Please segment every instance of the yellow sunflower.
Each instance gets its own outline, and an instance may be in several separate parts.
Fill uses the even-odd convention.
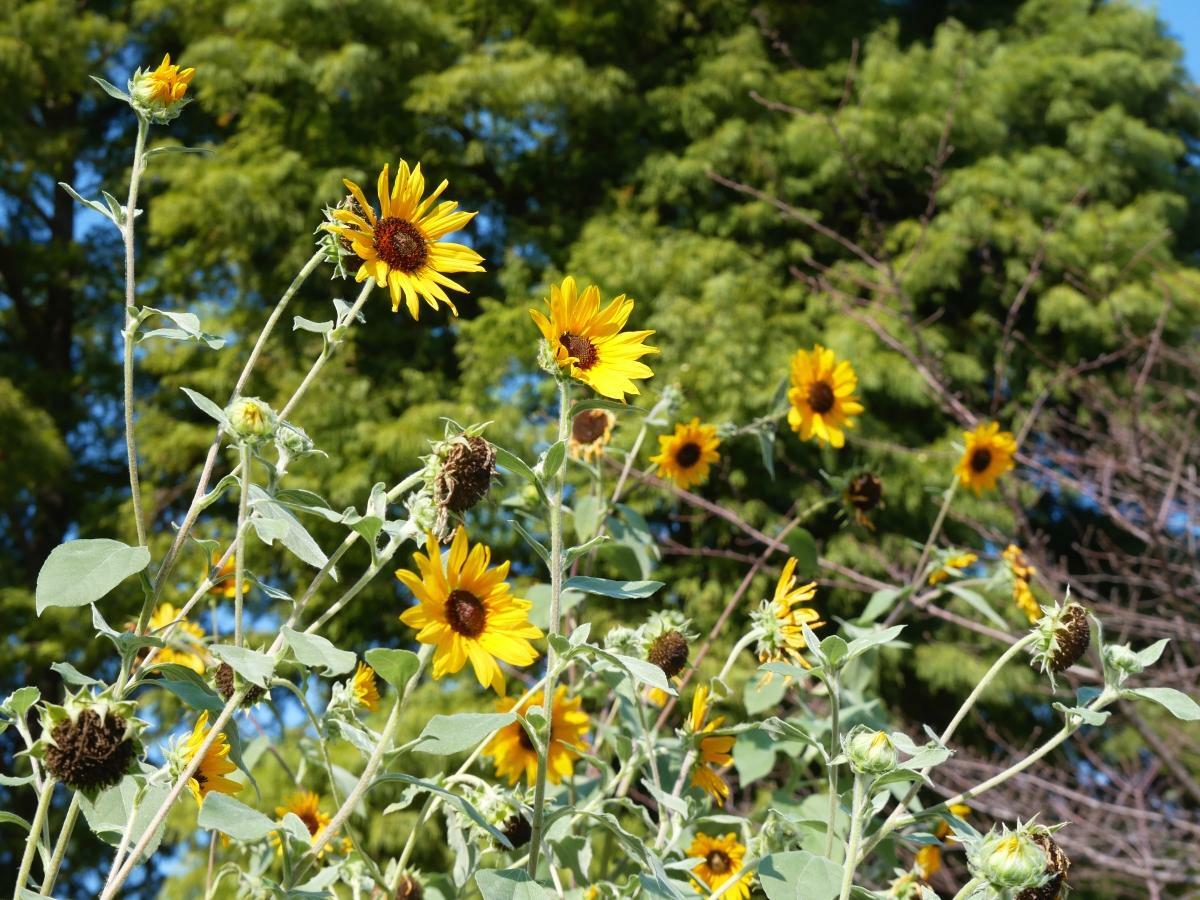
[[[143,91],[147,100],[164,105],[176,103],[183,99],[195,74],[195,68],[180,69],[178,65],[171,64],[170,54],[165,54],[163,60],[156,69],[143,72],[144,86]]]
[[[236,766],[227,758],[231,749],[225,735],[222,731],[205,754],[187,785],[198,803],[202,803],[205,796],[211,792],[233,794],[242,790],[242,785],[225,777],[236,770]],[[185,764],[193,760],[209,734],[207,710],[200,715],[191,734],[183,745],[183,757]]]
[[[1014,457],[1018,449],[1012,432],[1001,431],[998,423],[993,422],[978,426],[973,432],[964,432],[965,444],[964,452],[955,470],[962,485],[971,488],[978,496],[982,491],[994,489],[1000,476],[1014,468]]]
[[[372,668],[360,661],[348,687],[357,704],[364,707],[369,711],[373,712],[377,709],[380,697],[377,685],[375,672]]]
[[[817,585],[814,581],[797,587],[795,573],[797,559],[789,558],[776,585],[772,599],[764,601],[751,616],[753,623],[762,633],[756,648],[760,663],[777,662],[788,662],[805,667],[809,665],[803,656],[805,645],[803,630],[805,625],[814,630],[824,624],[816,610],[804,605],[813,601]],[[768,672],[764,677],[764,683],[769,682],[774,673]]]
[[[393,313],[397,311],[403,298],[412,317],[418,319],[422,299],[435,311],[442,302],[457,316],[457,310],[443,288],[465,293],[467,289],[448,277],[447,273],[482,272],[482,257],[474,250],[462,244],[444,242],[439,239],[464,227],[477,213],[458,211],[457,202],[442,202],[433,210],[432,205],[449,184],[445,180],[426,198],[425,181],[419,164],[410,171],[407,162],[400,160],[394,185],[390,187],[389,168],[386,164],[378,177],[379,216],[367,201],[361,187],[348,180],[343,181],[354,202],[331,213],[338,223],[322,226],[349,242],[351,248],[363,261],[355,280],[361,282],[373,277],[380,288],[387,286],[391,294]]]
[[[640,392],[633,380],[649,378],[654,374],[649,367],[638,361],[644,355],[657,353],[658,349],[643,343],[654,331],[622,331],[634,307],[634,301],[621,294],[601,310],[599,288],[591,284],[579,295],[573,277],[567,276],[560,285],[552,285],[549,301],[549,317],[536,310],[529,311],[560,367],[566,368],[571,377],[591,387],[605,397],[624,402],[626,394],[636,395]]]
[[[942,869],[942,850],[940,844],[928,844],[921,847],[916,854],[915,861],[917,872],[922,880],[928,881]],[[939,840],[943,840],[950,834],[950,826],[946,820],[941,819],[936,827],[934,834]],[[950,812],[957,817],[962,818],[971,812],[971,808],[964,804],[955,804],[950,807]]]
[[[199,625],[182,618],[173,634],[169,644],[159,649],[156,659],[158,663],[174,663],[185,667],[203,675],[206,671],[206,652],[204,648],[205,631]],[[164,629],[180,618],[180,611],[169,602],[163,602],[158,605],[149,621],[148,630],[152,635]]]
[[[301,789],[287,798],[284,805],[275,807],[276,816],[281,818],[289,813],[296,815],[305,825],[314,844],[323,834],[332,817],[320,809],[320,797],[316,792]],[[276,845],[280,854],[283,850],[282,841],[278,833],[272,833],[271,837],[272,843]],[[317,856],[322,857],[334,846],[334,842],[327,842]]]
[[[692,422],[676,424],[673,435],[659,435],[660,453],[650,458],[657,465],[659,477],[668,478],[678,487],[686,489],[691,486],[700,484],[707,480],[711,464],[718,462],[721,455],[716,451],[721,442],[716,433],[716,426],[700,423],[699,418],[693,418]]]
[[[606,410],[593,408],[584,410],[573,417],[568,445],[568,452],[573,459],[593,460],[601,455],[610,441],[616,418],[612,413]]]
[[[735,742],[735,736],[706,736],[700,737],[698,747],[699,754],[693,770],[691,785],[705,790],[718,804],[723,804],[729,794],[729,786],[715,769],[729,765],[732,761],[731,751]],[[687,728],[697,736],[707,735],[720,727],[725,718],[718,717],[706,723],[709,691],[707,687],[699,686],[694,693],[691,716]]]
[[[1011,572],[1016,578],[1028,580],[1037,572],[1036,568],[1031,565],[1021,548],[1014,544],[1009,544],[1003,552],[1003,557],[1008,564]]]
[[[845,442],[844,430],[855,426],[852,416],[863,412],[863,406],[854,393],[857,386],[857,376],[851,364],[844,360],[838,363],[833,351],[817,343],[811,351],[797,350],[791,361],[791,387],[788,392],[788,399],[791,405],[788,415],[789,426],[805,441],[814,439],[837,448],[843,447]]]
[[[928,578],[928,582],[932,587],[947,580],[953,576],[960,576],[963,570],[974,564],[978,558],[976,554],[968,552],[947,557],[940,567],[932,572]]]
[[[234,554],[230,553],[224,564],[220,564],[223,554],[218,551],[213,551],[210,564],[217,571],[209,576],[213,584],[206,593],[228,599],[234,599],[236,594],[236,588],[234,575],[236,562]],[[243,579],[243,595],[251,589],[251,580]]]
[[[1016,578],[1014,582],[1013,597],[1014,602],[1021,611],[1025,613],[1030,624],[1036,623],[1043,615],[1039,605],[1031,589],[1029,582],[1022,578]]]
[[[706,894],[724,885],[735,877],[738,883],[726,889],[723,897],[732,900],[748,900],[753,877],[751,873],[738,878],[737,873],[742,869],[746,848],[738,842],[736,834],[731,832],[722,837],[697,834],[687,851],[687,857],[703,859],[701,863],[691,870],[697,893]]]
[[[419,602],[399,616],[403,623],[417,630],[417,641],[436,646],[432,672],[435,679],[460,671],[470,660],[479,683],[504,695],[506,682],[497,659],[515,666],[530,666],[539,655],[529,642],[544,637],[541,630],[529,622],[530,601],[513,597],[505,579],[509,569],[508,561],[490,570],[491,550],[483,544],[470,547],[465,529],[458,527],[447,557],[443,559],[436,537],[431,532],[427,537],[427,554],[413,554],[419,573],[397,569],[396,576],[415,596]]]
[[[551,717],[551,741],[547,757],[547,777],[550,783],[556,784],[571,776],[578,753],[572,748],[582,744],[583,738],[590,730],[589,716],[582,709],[582,700],[578,697],[568,699],[566,685],[560,685],[555,691]],[[483,752],[493,758],[497,776],[506,778],[513,785],[523,773],[528,785],[532,786],[536,780],[538,761],[537,754],[527,733],[519,723],[515,722],[497,731]],[[540,691],[514,711],[523,717],[531,707],[541,705],[544,699]],[[513,710],[516,702],[515,698],[504,698],[495,703],[499,713]]]

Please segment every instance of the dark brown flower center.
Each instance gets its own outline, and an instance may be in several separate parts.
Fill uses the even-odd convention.
[[[525,749],[531,752],[537,751],[532,742],[528,733],[524,727],[518,726],[518,739],[521,746]]]
[[[560,337],[560,343],[567,351],[570,356],[576,359],[576,366],[581,370],[585,371],[593,367],[598,360],[597,350],[593,342],[585,337],[565,332]]]
[[[424,265],[428,257],[428,243],[419,228],[407,220],[395,217],[387,217],[378,222],[374,230],[375,249],[379,256],[390,268],[406,273],[416,272]]]
[[[700,460],[702,452],[700,446],[694,442],[688,442],[680,447],[677,451],[675,456],[677,464],[683,468],[689,468],[693,466]]]
[[[848,497],[852,505],[863,512],[870,512],[878,506],[882,498],[882,482],[876,475],[869,473],[861,473],[851,481],[848,492]]]
[[[729,856],[721,850],[713,850],[707,855],[706,859],[709,869],[715,874],[719,875],[724,874],[729,871],[731,862]]]
[[[659,667],[669,679],[679,674],[688,662],[689,650],[686,638],[677,630],[670,630],[657,637],[651,645],[647,653],[648,661]]]
[[[606,413],[599,409],[592,409],[581,412],[574,417],[572,424],[572,438],[579,444],[590,444],[599,439],[603,436],[608,426],[608,418]]]
[[[835,400],[835,395],[831,386],[826,381],[813,381],[809,386],[807,399],[812,411],[818,414],[825,414],[833,408]]]
[[[310,809],[306,809],[302,811],[295,811],[295,813],[302,821],[311,835],[315,836],[320,827],[320,823],[314,811]]]
[[[487,613],[483,603],[473,594],[460,588],[451,592],[446,602],[445,609],[448,622],[455,631],[464,636],[474,638],[483,632],[486,623]]]
[[[992,460],[992,454],[990,450],[985,448],[980,448],[973,451],[970,458],[969,463],[970,468],[977,473],[981,473],[987,470]]]

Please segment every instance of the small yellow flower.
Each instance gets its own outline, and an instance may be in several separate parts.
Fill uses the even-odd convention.
[[[701,424],[699,418],[693,418],[692,422],[676,424],[673,435],[659,435],[660,453],[650,458],[657,465],[659,477],[668,478],[678,487],[685,489],[706,482],[711,465],[719,461],[721,455],[716,451],[720,444],[715,425]]]
[[[693,770],[691,784],[707,792],[717,804],[723,804],[729,795],[729,786],[717,771],[717,767],[724,767],[732,762],[731,752],[736,739],[732,736],[705,736],[719,728],[725,717],[718,717],[707,723],[709,691],[707,687],[701,686],[695,690],[688,728],[693,734],[699,736],[698,757]]]
[[[1030,624],[1036,623],[1044,615],[1030,587],[1029,582],[1022,578],[1016,578],[1014,582],[1013,599],[1018,608],[1025,613]]]
[[[348,180],[343,181],[354,202],[330,213],[339,224],[327,224],[322,227],[342,237],[363,261],[356,275],[358,283],[374,277],[378,287],[388,286],[394,313],[403,301],[414,320],[419,318],[421,300],[436,310],[440,301],[457,316],[457,310],[443,288],[465,293],[467,289],[448,277],[448,273],[483,272],[482,257],[474,250],[462,244],[445,242],[439,239],[464,227],[477,213],[459,211],[457,202],[442,202],[433,210],[432,205],[449,184],[444,180],[427,198],[420,164],[411,170],[406,162],[400,160],[394,185],[390,185],[389,166],[383,167],[377,182],[379,217],[359,186]]]
[[[582,745],[582,738],[590,731],[590,719],[582,707],[582,700],[578,697],[568,699],[566,685],[560,685],[555,691],[551,716],[551,741],[547,756],[547,778],[551,784],[557,784],[572,775],[579,754],[572,747]],[[538,757],[528,734],[518,721],[498,730],[483,752],[494,759],[497,776],[506,778],[513,785],[523,773],[529,785],[533,785],[537,776]],[[540,691],[514,711],[523,717],[531,707],[541,705],[544,699]],[[499,712],[513,711],[516,701],[513,697],[497,701],[496,707]]]
[[[852,417],[863,412],[863,406],[854,393],[857,386],[857,376],[851,364],[845,360],[838,362],[833,351],[817,343],[811,351],[797,350],[791,361],[791,387],[787,393],[791,407],[788,416],[788,423],[803,441],[816,440],[840,449],[845,444],[845,430],[855,426]]]
[[[234,554],[230,553],[224,564],[219,565],[223,554],[215,550],[211,557],[211,566],[217,570],[210,577],[212,584],[207,593],[227,599],[234,599],[236,594],[236,588],[234,576],[236,560]],[[243,579],[243,595],[250,591],[252,584],[249,579]]]
[[[937,585],[947,580],[951,577],[961,575],[963,570],[974,564],[978,558],[976,554],[969,552],[965,552],[947,558],[940,568],[933,571],[928,578],[928,584]]]
[[[427,537],[426,554],[414,553],[418,573],[397,569],[396,576],[415,596],[419,602],[400,615],[401,622],[417,630],[417,641],[437,647],[431,671],[435,679],[459,672],[469,661],[480,684],[504,695],[506,681],[497,660],[516,666],[529,666],[539,655],[529,641],[543,638],[543,632],[529,622],[530,601],[514,597],[506,580],[509,562],[490,569],[491,551],[483,543],[470,547],[465,529],[458,527],[447,556],[444,560],[436,538],[431,532]]]
[[[276,816],[280,818],[289,813],[296,815],[304,824],[314,844],[321,838],[332,817],[327,813],[320,810],[320,798],[317,793],[307,790],[300,790],[289,796],[283,805],[275,808]],[[277,847],[279,854],[283,852],[282,840],[278,833],[272,833],[271,840]],[[322,857],[334,846],[334,842],[327,842],[317,856]]]
[[[591,461],[602,455],[610,440],[617,417],[607,410],[593,408],[586,409],[575,415],[572,421],[571,432],[568,444],[568,452],[573,459],[580,459]]]
[[[640,394],[633,380],[653,377],[652,369],[638,361],[644,355],[658,353],[657,349],[643,343],[654,331],[622,331],[634,309],[634,301],[621,294],[601,310],[599,288],[591,284],[579,295],[574,278],[567,276],[560,285],[551,285],[551,296],[547,301],[549,317],[536,309],[530,312],[558,366],[566,370],[571,377],[589,386],[603,396],[623,402],[628,395]]]
[[[738,878],[737,873],[742,869],[746,850],[745,846],[739,843],[733,831],[721,837],[697,833],[687,852],[687,857],[699,858],[703,861],[691,871],[697,893],[706,894],[736,878],[738,883],[726,889],[722,896],[731,900],[749,900],[753,876],[748,874]]]
[[[202,675],[206,672],[206,651],[204,647],[205,631],[201,626],[182,618],[178,623],[169,643],[158,651],[155,662],[164,664],[171,663],[180,665]],[[149,632],[159,637],[158,632],[165,629],[180,618],[180,612],[172,603],[164,602],[158,605],[148,623]]]
[[[188,782],[188,786],[197,802],[202,804],[207,794],[214,791],[226,794],[233,794],[242,790],[242,785],[225,777],[236,770],[236,766],[227,758],[230,752],[230,746],[223,731],[217,737],[203,757],[199,765]],[[201,714],[183,747],[183,760],[189,764],[195,757],[210,731],[208,727],[208,711]]]
[[[372,712],[377,709],[380,697],[377,685],[375,672],[372,668],[364,663],[360,662],[350,682],[350,691],[357,704]]]
[[[918,874],[922,880],[929,881],[942,869],[942,850],[939,844],[928,844],[921,847],[918,851],[915,858],[915,866]],[[950,834],[950,824],[944,819],[940,819],[933,834],[940,840],[944,840]],[[956,817],[963,818],[971,812],[971,807],[961,803],[952,805],[948,810]]]
[[[143,72],[134,88],[139,100],[165,106],[177,103],[184,99],[195,72],[194,68],[181,69],[178,65],[172,64],[170,54],[165,54],[163,60],[156,69]]]
[[[1030,580],[1037,570],[1029,562],[1021,548],[1014,544],[1009,544],[1002,554],[1014,576],[1021,579]]]
[[[1014,468],[1014,458],[1018,448],[1011,432],[1002,432],[998,423],[993,422],[978,426],[973,432],[964,432],[965,444],[964,452],[955,470],[962,485],[971,488],[977,495],[986,490],[993,490],[1000,476]]]

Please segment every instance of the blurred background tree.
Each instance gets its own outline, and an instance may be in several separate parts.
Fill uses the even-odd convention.
[[[1196,170],[1189,154],[1200,131],[1200,102],[1160,21],[1138,4],[1081,0],[802,3],[725,0],[611,2],[146,0],[135,3],[0,0],[0,419],[4,433],[0,492],[0,606],[9,626],[0,689],[35,678],[46,695],[61,689],[48,664],[65,656],[87,673],[106,656],[76,615],[33,616],[32,588],[42,559],[65,536],[114,535],[128,517],[119,405],[120,253],[115,230],[74,206],[57,181],[124,194],[132,119],[86,76],[100,73],[116,84],[166,51],[196,71],[193,106],[155,141],[211,148],[212,156],[157,156],[143,185],[141,302],[199,313],[206,328],[241,346],[310,252],[322,208],[341,199],[343,176],[370,185],[383,162],[417,161],[477,218],[468,235],[489,262],[455,320],[427,311],[418,325],[373,297],[367,319],[297,416],[330,459],[310,458],[295,469],[336,508],[361,503],[374,481],[396,482],[442,430],[441,418],[493,421],[490,437],[527,451],[545,440],[551,399],[536,373],[534,333],[526,311],[563,272],[639,299],[635,318],[663,348],[645,406],[669,383],[683,390],[677,416],[743,424],[767,413],[792,351],[820,340],[856,365],[867,412],[841,453],[799,443],[785,427],[771,446],[773,480],[753,434],[726,441],[721,465],[701,494],[767,534],[797,510],[812,510],[792,542],[825,585],[818,596],[824,616],[858,617],[869,599],[861,581],[816,571],[814,555],[890,584],[908,579],[956,455],[952,443],[975,416],[1029,429],[1020,478],[992,499],[965,498],[948,523],[948,540],[994,556],[1016,538],[1036,561],[1043,601],[1070,585],[1135,643],[1172,635],[1179,687],[1195,691],[1198,654],[1196,371]],[[1138,717],[1128,727],[983,812],[1012,817],[1042,808],[1076,822],[1077,880],[1086,896],[1182,896],[1196,880],[1197,737]],[[148,342],[138,356],[144,503],[165,536],[188,502],[212,429],[178,388],[226,396],[242,363],[239,354]],[[878,687],[893,717],[943,722],[999,646],[987,630],[1024,621],[1004,591],[989,591],[990,619],[966,599],[906,613],[913,650],[881,661]],[[705,633],[763,547],[745,528],[654,488],[634,485],[628,501],[651,520],[664,551],[656,576]],[[1032,673],[992,693],[983,718],[963,733],[977,765],[1029,742],[1051,713]],[[409,600],[393,581],[380,578],[331,636],[359,647],[411,640],[395,617]],[[296,383],[317,349],[314,334],[278,332],[249,391],[275,403]],[[846,517],[837,480],[861,470],[883,478],[885,503],[868,530]],[[107,850],[80,832],[62,888],[86,896]],[[351,285],[313,279],[291,311],[318,320]],[[529,558],[494,505],[472,524],[518,562]],[[741,803],[765,802],[778,782],[743,759]],[[783,558],[768,558],[733,621],[767,591]],[[584,610],[598,626],[651,611],[632,603]],[[183,872],[207,849],[180,830],[178,859]],[[632,557],[616,549],[596,558],[597,571],[628,572]],[[1113,831],[1108,805],[1141,809],[1129,831]],[[404,829],[376,824],[370,842],[393,852]],[[417,863],[444,868],[445,846],[426,840]],[[205,536],[228,535],[228,507],[204,521]],[[160,869],[129,894],[152,896],[172,869]],[[286,587],[296,573],[285,568],[257,574]],[[616,444],[629,446],[638,424],[620,421]],[[287,790],[263,780],[263,809]],[[197,553],[179,574],[198,578],[206,563]],[[469,691],[424,702],[483,702]],[[2,764],[11,768],[14,745],[1,735]]]

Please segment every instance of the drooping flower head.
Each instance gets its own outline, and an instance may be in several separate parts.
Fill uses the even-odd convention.
[[[720,442],[714,425],[701,424],[699,418],[695,418],[689,423],[678,423],[672,435],[659,435],[660,453],[650,458],[657,465],[659,477],[668,478],[677,486],[684,489],[706,482],[711,465],[719,461],[720,455],[717,451]]]
[[[178,620],[178,624],[167,645],[159,649],[155,661],[164,664],[171,663],[181,665],[201,675],[205,673],[207,667],[206,660],[207,653],[204,648],[205,631],[202,627],[180,616],[180,612],[172,603],[164,602],[158,605],[148,622],[148,629],[151,634],[162,637],[158,632],[163,631]]]
[[[1014,468],[1014,458],[1018,448],[1011,432],[1002,432],[998,423],[993,422],[979,426],[971,432],[964,432],[965,446],[964,452],[955,470],[961,484],[979,494],[986,490],[994,490],[999,476]]]
[[[916,872],[923,881],[930,881],[942,868],[942,850],[940,844],[932,843],[921,846],[917,852],[914,861]],[[938,822],[933,835],[941,841],[946,839],[950,833],[950,826],[947,820],[943,819]],[[971,813],[971,808],[965,804],[960,803],[949,806],[949,813],[961,819]]]
[[[846,429],[854,427],[853,416],[863,412],[863,406],[854,393],[857,386],[857,376],[851,364],[844,360],[838,362],[833,351],[817,343],[811,351],[797,350],[791,361],[791,387],[787,393],[791,407],[788,414],[788,423],[803,441],[814,440],[839,448],[844,446]]]
[[[697,893],[706,894],[736,878],[738,882],[724,891],[723,897],[735,900],[749,900],[753,876],[749,874],[739,877],[738,872],[742,869],[746,850],[745,846],[738,842],[736,834],[731,832],[722,837],[712,836],[701,833],[696,835],[687,851],[687,857],[699,858],[703,861],[691,870]]]
[[[659,351],[643,343],[654,331],[622,331],[634,307],[634,301],[621,294],[601,310],[599,287],[590,284],[580,295],[573,277],[567,276],[560,285],[551,285],[548,316],[537,310],[529,311],[547,343],[548,350],[558,367],[566,370],[569,376],[589,386],[605,397],[621,401],[628,395],[638,395],[639,391],[633,380],[650,378],[654,373],[639,358]]]
[[[603,453],[610,440],[616,419],[614,414],[606,410],[593,408],[581,411],[573,417],[568,445],[568,453],[574,459],[593,460]]]
[[[360,662],[357,667],[349,685],[350,692],[357,704],[372,712],[377,709],[380,697],[374,670],[364,663]]]
[[[401,159],[393,186],[387,164],[381,171],[377,186],[379,214],[367,201],[361,188],[350,180],[343,181],[355,202],[330,211],[337,223],[322,226],[344,239],[362,262],[355,277],[359,283],[373,277],[378,287],[388,286],[394,313],[403,301],[413,318],[418,320],[421,300],[436,310],[440,301],[457,316],[457,310],[444,289],[466,293],[467,289],[446,275],[455,273],[483,271],[481,255],[466,245],[441,241],[443,237],[464,227],[477,213],[459,211],[457,202],[444,201],[433,208],[434,203],[449,184],[445,180],[426,198],[425,181],[419,163],[413,170]]]
[[[187,783],[198,804],[203,802],[204,798],[212,791],[227,794],[233,794],[241,791],[242,785],[225,777],[235,771],[236,767],[228,758],[231,749],[225,734],[221,732],[205,753],[199,765]],[[199,717],[190,736],[186,740],[182,749],[182,760],[186,765],[195,758],[211,730],[208,726],[208,712],[204,711]]]
[[[44,703],[41,708],[40,722],[43,736],[32,747],[33,755],[41,757],[48,772],[65,784],[93,799],[102,790],[119,783],[126,774],[137,770],[137,759],[145,753],[139,736],[147,723],[136,718],[137,706],[132,702],[114,700],[112,688],[95,695],[89,688],[82,688],[77,694],[67,694],[63,704]]]
[[[324,836],[324,832],[332,817],[320,809],[320,796],[311,790],[300,790],[286,798],[284,804],[275,808],[276,816],[281,818],[289,813],[296,815],[305,826],[314,844]],[[272,842],[276,844],[279,853],[283,852],[282,841],[276,832],[272,837]],[[323,857],[330,848],[334,846],[331,842],[326,842],[317,856]]]
[[[231,552],[225,562],[221,564],[222,554],[218,551],[214,551],[211,558],[211,565],[216,571],[210,575],[211,586],[208,590],[208,594],[222,597],[226,599],[233,599],[236,594],[235,571],[235,557]],[[243,595],[251,590],[251,583],[249,579],[243,579]]]
[[[397,569],[396,576],[415,596],[419,602],[399,616],[402,622],[417,630],[417,640],[436,647],[432,670],[435,679],[459,672],[469,661],[480,684],[504,695],[505,679],[497,660],[516,666],[530,666],[539,655],[529,642],[544,637],[541,630],[529,622],[530,601],[514,597],[506,580],[509,562],[490,568],[491,550],[483,544],[469,545],[465,528],[459,527],[445,559],[432,532],[427,536],[426,553],[414,553],[418,572]]]
[[[797,559],[789,558],[776,585],[773,597],[763,601],[751,615],[752,623],[762,634],[756,648],[760,663],[783,662],[809,667],[803,656],[805,645],[803,630],[805,625],[814,630],[824,624],[816,610],[806,605],[815,599],[816,582],[811,582],[798,586],[795,573]],[[768,672],[764,680],[769,680],[773,673]]]
[[[869,530],[874,531],[875,527],[871,517],[872,513],[883,506],[883,482],[877,475],[869,472],[861,472],[849,480],[844,493],[845,502],[853,511],[853,516],[856,522]]]
[[[572,748],[582,744],[583,738],[590,730],[590,721],[579,697],[567,698],[567,686],[559,685],[555,692],[551,715],[551,740],[547,755],[547,779],[554,785],[571,776],[579,754]],[[494,759],[497,776],[507,778],[512,785],[524,774],[528,785],[533,785],[537,777],[538,755],[528,734],[518,721],[496,732],[483,752]],[[517,715],[524,716],[531,707],[541,705],[543,697],[540,692],[515,709]],[[515,698],[504,698],[497,701],[496,707],[499,712],[514,711]]]
[[[736,739],[732,736],[710,735],[724,722],[724,717],[717,717],[707,723],[709,691],[707,687],[699,686],[694,693],[691,714],[687,728],[697,739],[698,756],[693,769],[691,784],[707,792],[717,804],[723,804],[729,795],[729,787],[716,768],[729,765],[732,761],[731,752]]]

